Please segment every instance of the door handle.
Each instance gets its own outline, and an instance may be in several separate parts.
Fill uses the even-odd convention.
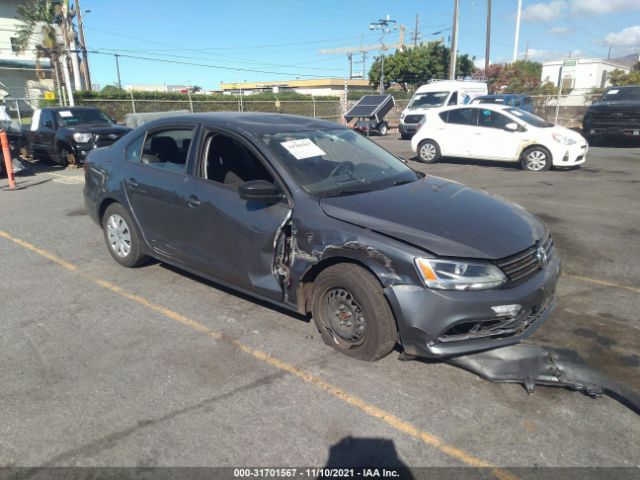
[[[138,187],[139,185],[135,178],[129,178],[128,183],[133,187]]]
[[[198,207],[201,203],[201,202],[196,196],[192,195],[188,197],[187,202],[188,206],[194,208]]]

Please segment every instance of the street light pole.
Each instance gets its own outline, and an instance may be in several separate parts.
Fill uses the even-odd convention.
[[[386,48],[383,41],[385,34],[391,31],[390,25],[394,24],[393,25],[393,30],[397,30],[397,21],[391,19],[388,14],[385,19],[381,19],[376,22],[371,22],[369,28],[371,30],[380,30],[381,32],[380,42],[382,46],[381,62],[380,81],[380,94],[384,94],[384,52]]]
[[[451,51],[450,76],[449,74],[450,80],[455,80],[456,76],[457,50],[458,26],[458,14],[459,0],[454,0],[454,11],[452,32],[451,47]]]
[[[91,11],[87,10],[84,14],[82,13],[79,0],[76,0],[75,3],[76,8],[78,17],[78,24],[79,38],[81,45],[81,49],[83,57],[82,60],[82,68],[85,84],[85,89],[91,92],[92,87],[88,62],[88,55],[85,41],[83,20],[84,22],[84,16]]]
[[[512,60],[514,63],[517,59],[518,51],[519,36],[521,19],[522,0],[518,0],[518,5],[516,18],[515,33],[514,43],[513,56]]]

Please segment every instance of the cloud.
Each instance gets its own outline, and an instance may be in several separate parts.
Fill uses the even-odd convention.
[[[523,11],[522,16],[523,20],[530,21],[550,21],[559,18],[567,7],[569,3],[565,0],[554,0],[550,2],[542,2],[529,5]]]
[[[545,61],[548,60],[557,60],[569,57],[569,51],[549,50],[542,50],[531,48],[529,48],[528,53],[528,58],[531,60]],[[577,57],[582,55],[584,53],[580,50],[573,50],[571,53],[572,57]],[[519,58],[524,58],[524,54],[522,52],[519,56]]]
[[[549,30],[551,34],[562,36],[566,35],[570,32],[570,28],[564,27],[558,26],[560,27],[554,27]]]
[[[604,40],[604,44],[612,47],[633,48],[640,48],[640,25],[635,25],[637,26],[628,27],[619,32],[612,32],[606,35]]]
[[[571,11],[574,13],[583,13],[593,15],[599,15],[628,10],[633,10],[640,9],[640,2],[637,0],[571,0]]]
[[[538,21],[545,22],[558,19],[564,16],[568,13],[574,15],[585,14],[594,16],[624,11],[640,10],[640,1],[636,0],[550,0],[552,1],[541,2],[528,5],[523,12],[523,19],[530,21]]]

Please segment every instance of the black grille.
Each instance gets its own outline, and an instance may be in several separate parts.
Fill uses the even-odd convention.
[[[507,276],[508,280],[512,283],[523,281],[529,278],[543,268],[538,258],[538,247],[542,244],[547,259],[551,257],[553,249],[553,241],[550,235],[544,241],[539,244],[533,246],[524,251],[509,257],[497,261],[496,263]]]
[[[97,147],[105,147],[110,145],[117,141],[123,134],[121,133],[114,133],[110,134],[104,134],[96,135],[94,140]]]
[[[640,111],[636,110],[627,111],[621,110],[619,111],[598,111],[590,113],[590,120],[593,121],[612,125],[623,124],[627,124],[631,123],[636,124],[640,123]]]
[[[407,124],[417,124],[421,122],[424,117],[424,115],[407,115],[404,119],[404,123]]]

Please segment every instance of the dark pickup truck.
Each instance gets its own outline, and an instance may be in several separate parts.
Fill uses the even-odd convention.
[[[9,131],[10,140],[21,149],[24,156],[40,157],[44,156],[62,165],[83,163],[88,153],[95,148],[109,146],[131,130],[117,124],[99,109],[86,107],[61,107],[57,108],[45,108],[34,111],[31,127],[24,127],[19,131]]]
[[[607,89],[601,98],[589,107],[584,117],[583,124],[583,131],[590,144],[599,137],[630,137],[640,139],[640,86],[619,86]]]

